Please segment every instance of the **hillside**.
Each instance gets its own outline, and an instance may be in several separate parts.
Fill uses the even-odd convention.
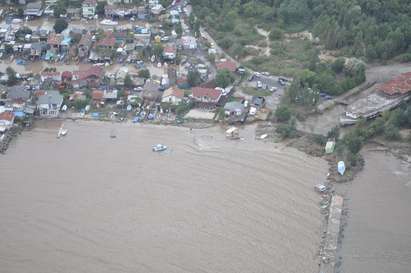
[[[191,0],[195,13],[201,21],[217,39],[220,45],[233,55],[243,59],[253,66],[257,66],[275,72],[280,68],[275,65],[267,63],[286,61],[285,67],[281,65],[286,74],[293,74],[294,70],[308,65],[314,56],[322,52],[330,52],[334,55],[354,56],[369,61],[390,59],[395,57],[403,61],[411,60],[411,1],[405,0],[281,0]],[[296,41],[295,36],[289,34],[308,30],[314,37],[318,37],[319,46],[306,41]],[[271,43],[267,44],[265,37],[255,30],[255,25],[269,32]],[[266,47],[270,48],[270,55],[268,59],[264,54]]]

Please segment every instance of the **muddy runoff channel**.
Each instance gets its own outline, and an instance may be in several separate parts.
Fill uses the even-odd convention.
[[[186,128],[92,122],[76,122],[66,121],[64,126],[70,131],[65,138],[56,139],[59,123],[39,123],[35,129],[23,133],[11,146],[6,155],[0,157],[0,266],[3,272],[100,272],[318,272],[321,215],[318,203],[320,198],[313,190],[313,185],[325,177],[328,164],[322,159],[310,157],[294,149],[254,140],[254,128],[243,131],[244,141],[227,141],[221,128],[190,130]],[[162,142],[170,147],[168,151],[161,153],[152,152],[151,145]],[[109,138],[114,129],[118,138]]]

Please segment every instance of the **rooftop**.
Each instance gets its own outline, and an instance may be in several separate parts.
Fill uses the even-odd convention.
[[[198,87],[194,87],[192,90],[193,97],[198,98],[200,98],[207,97],[212,99],[215,100],[219,99],[222,93],[220,90],[215,90],[217,89]]]
[[[411,72],[406,73],[402,74],[401,75],[389,81],[382,84],[377,87],[377,90],[382,92],[388,95],[403,95],[410,92],[411,90]]]
[[[216,64],[217,69],[220,70],[221,70],[225,69],[230,71],[231,72],[235,72],[237,68],[237,64],[232,61],[228,60],[227,60],[220,62]]]

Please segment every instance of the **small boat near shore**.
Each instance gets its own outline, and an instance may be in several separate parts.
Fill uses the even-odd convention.
[[[152,146],[152,151],[155,152],[161,152],[166,150],[169,148],[165,145],[161,144],[157,144]]]
[[[68,132],[68,129],[64,129],[63,126],[61,127],[60,128],[57,134],[57,138],[60,138],[66,136]]]
[[[114,129],[112,130],[111,130],[110,134],[110,138],[114,138],[113,139],[117,137],[116,132]]]

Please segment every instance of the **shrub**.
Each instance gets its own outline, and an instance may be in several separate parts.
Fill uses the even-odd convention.
[[[277,121],[282,122],[286,122],[290,120],[292,114],[290,108],[285,105],[281,105],[276,109],[275,114],[275,116],[277,120]]]
[[[269,39],[273,41],[274,40],[278,40],[282,39],[283,35],[283,31],[277,28],[276,28],[272,29],[272,30],[269,35]]]
[[[384,133],[384,137],[388,140],[396,140],[400,139],[399,127],[391,123],[388,123],[385,127]]]
[[[284,124],[280,124],[277,128],[276,131],[283,139],[295,137],[297,133],[296,128],[296,123],[295,119],[290,119],[288,123]]]

